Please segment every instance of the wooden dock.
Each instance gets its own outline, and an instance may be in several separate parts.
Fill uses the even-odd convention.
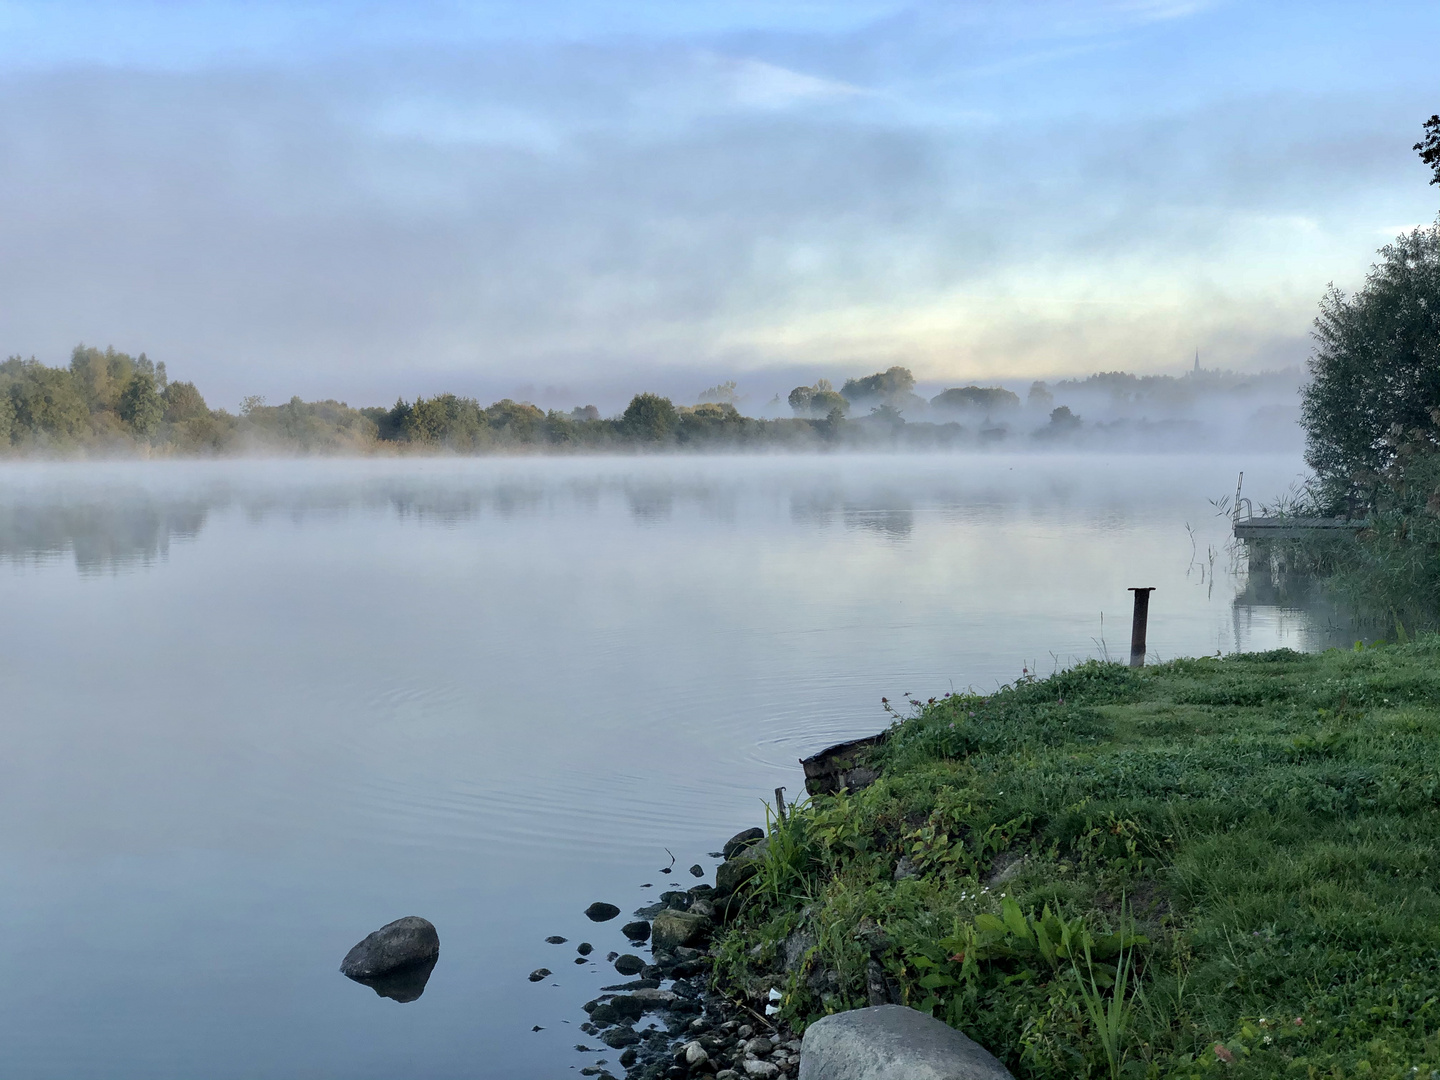
[[[1236,517],[1233,524],[1233,534],[1239,540],[1290,539],[1323,535],[1341,536],[1350,535],[1365,527],[1367,523],[1362,519],[1285,517]]]

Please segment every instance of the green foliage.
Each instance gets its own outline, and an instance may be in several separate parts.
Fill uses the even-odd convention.
[[[13,404],[8,393],[0,392],[0,449],[5,449],[9,447],[11,442],[15,416]]]
[[[834,391],[832,384],[826,379],[820,379],[811,387],[800,386],[791,391],[788,397],[788,403],[796,417],[821,418],[829,418],[837,409],[842,417],[847,414],[850,408],[850,401],[844,396]]]
[[[164,418],[167,422],[176,423],[208,416],[209,410],[202,395],[191,381],[168,382],[162,394],[165,409]]]
[[[1414,634],[1408,644],[1307,656],[1290,651],[1184,661],[1138,670],[1091,662],[1042,680],[1027,676],[995,693],[916,701],[915,714],[896,723],[878,756],[882,776],[860,793],[817,797],[793,809],[781,832],[772,821],[773,854],[720,947],[721,984],[757,996],[779,984],[782,1014],[796,1024],[868,1002],[868,973],[878,964],[904,1001],[957,1025],[994,1052],[1021,1078],[1415,1076],[1440,1063],[1440,720],[1440,638]]]
[[[1380,250],[1381,260],[1371,268],[1363,287],[1351,297],[1333,286],[1324,299],[1313,332],[1316,343],[1310,366],[1312,380],[1302,395],[1302,422],[1307,434],[1307,461],[1317,473],[1322,508],[1332,513],[1343,509],[1347,498],[1368,497],[1375,478],[1396,460],[1400,440],[1408,433],[1427,433],[1436,429],[1434,410],[1440,409],[1440,223],[1434,227],[1412,230]]]
[[[118,400],[116,412],[138,437],[147,438],[155,432],[165,415],[166,405],[157,389],[153,374],[143,371],[132,372]]]
[[[669,399],[650,393],[642,393],[634,396],[624,412],[621,423],[627,434],[643,442],[658,442],[667,438],[677,425],[679,419],[677,411]]]
[[[1020,404],[1019,396],[1010,391],[997,387],[983,388],[975,385],[948,389],[930,399],[930,405],[934,408],[962,411],[968,410],[988,413],[1018,408]]]
[[[447,393],[427,399],[418,397],[413,406],[409,408],[404,420],[404,435],[410,441],[444,446],[460,450],[472,450],[479,444],[487,425],[486,418],[476,400]]]
[[[88,429],[89,413],[69,371],[49,368],[33,359],[23,360],[17,355],[0,364],[0,387],[8,394],[12,412],[12,439],[17,442],[29,441],[44,446],[63,446],[79,440]]]
[[[839,392],[851,403],[865,403],[876,401],[892,403],[901,398],[911,396],[915,385],[914,376],[908,369],[900,366],[893,366],[884,372],[860,378],[847,379]]]

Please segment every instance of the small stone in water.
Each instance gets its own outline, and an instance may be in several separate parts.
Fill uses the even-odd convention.
[[[643,970],[646,965],[642,959],[632,954],[626,954],[614,959],[615,969],[622,975],[628,976],[637,974]]]
[[[705,872],[703,868],[700,864],[695,864],[690,867],[690,873],[697,878],[704,876]]]
[[[593,950],[593,944],[586,942],[582,942],[577,948],[577,952],[582,956],[588,956]]]
[[[557,945],[566,943],[568,939],[562,936],[557,935],[553,935],[546,938],[545,941],[550,944]]]
[[[603,922],[614,918],[620,914],[620,909],[612,904],[601,902],[594,902],[583,913],[593,922]]]
[[[539,982],[551,974],[550,970],[542,967],[531,972],[529,976],[529,981],[534,982]]]
[[[584,964],[588,962],[585,957],[581,956],[582,957],[576,957],[574,961],[575,964]]]
[[[532,1032],[538,1032],[544,1030],[543,1026],[538,1025],[532,1026]]]
[[[643,920],[638,920],[622,926],[622,932],[629,940],[643,942],[649,938],[651,931],[650,924]]]
[[[615,961],[619,954],[614,951],[610,951],[606,958],[607,962],[611,962]]]

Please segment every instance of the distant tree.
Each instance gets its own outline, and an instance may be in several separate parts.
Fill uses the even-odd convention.
[[[642,393],[634,396],[622,416],[621,425],[628,435],[643,441],[655,442],[665,439],[677,425],[678,415],[673,403],[669,399],[650,393]]]
[[[911,395],[915,384],[914,376],[906,367],[893,366],[884,372],[857,379],[847,379],[840,392],[848,401],[858,404],[878,399],[893,404],[896,398]]]
[[[539,408],[527,402],[517,402],[507,398],[493,404],[484,410],[485,421],[492,430],[503,435],[508,442],[529,443],[540,439],[546,416]]]
[[[240,415],[247,416],[266,406],[266,398],[261,395],[251,395],[242,399],[240,406]]]
[[[591,422],[600,420],[600,413],[598,407],[594,405],[587,405],[582,407],[578,406],[572,409],[570,416],[571,420],[577,422]]]
[[[156,387],[153,371],[139,368],[133,371],[120,396],[117,413],[136,435],[147,438],[155,432],[164,417],[166,406]]]
[[[192,382],[179,381],[166,384],[161,395],[165,405],[164,419],[170,423],[182,422],[208,415],[209,411],[203,397]]]
[[[997,387],[982,388],[974,384],[965,387],[948,389],[931,399],[930,403],[932,407],[959,411],[964,410],[991,412],[1020,407],[1020,398],[1011,391]]]
[[[1435,427],[1431,411],[1440,407],[1440,221],[1435,226],[1408,232],[1380,250],[1381,260],[1372,267],[1361,290],[1349,296],[1332,285],[1322,301],[1312,334],[1316,344],[1310,362],[1311,382],[1302,391],[1301,416],[1307,439],[1306,460],[1316,472],[1327,509],[1337,510],[1394,460],[1399,440],[1413,432],[1429,433]]]
[[[1440,184],[1440,114],[1434,114],[1430,119],[1424,122],[1423,127],[1425,134],[1424,138],[1413,146],[1423,162],[1434,171],[1430,184]]]
[[[412,441],[444,444],[459,449],[473,449],[478,443],[487,424],[486,418],[475,399],[447,393],[429,399],[417,398],[405,421],[406,436]]]
[[[7,392],[12,410],[12,441],[19,442],[33,440],[64,443],[80,438],[89,430],[89,410],[69,370],[46,367],[34,359],[24,360],[17,356],[0,364],[0,388]]]
[[[1053,404],[1054,398],[1045,382],[1036,380],[1032,383],[1027,394],[1026,404],[1030,409],[1049,409]]]
[[[830,380],[821,378],[811,387],[798,387],[791,391],[788,401],[796,417],[826,418],[834,409],[839,409],[843,415],[849,411],[851,402],[835,391]]]
[[[8,393],[0,391],[0,449],[8,448],[11,443],[15,417],[14,408]]]
[[[737,405],[739,401],[737,393],[737,384],[735,380],[728,380],[701,392],[697,400],[701,403],[711,403]]]

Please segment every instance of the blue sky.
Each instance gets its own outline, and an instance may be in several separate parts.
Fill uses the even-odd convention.
[[[1042,377],[1100,369],[1179,370],[1197,346],[1208,365],[1255,369],[1302,362],[1316,302],[1329,281],[1353,288],[1389,234],[1434,219],[1440,193],[1410,148],[1440,98],[1433,62],[1440,4],[1215,3],[1154,0],[986,3],[331,3],[0,3],[0,350],[60,362],[78,340],[149,352],[225,406],[247,392],[379,400],[449,389],[568,405],[651,386],[684,398],[727,376],[759,398],[822,374],[836,379],[903,362],[929,385]]]

